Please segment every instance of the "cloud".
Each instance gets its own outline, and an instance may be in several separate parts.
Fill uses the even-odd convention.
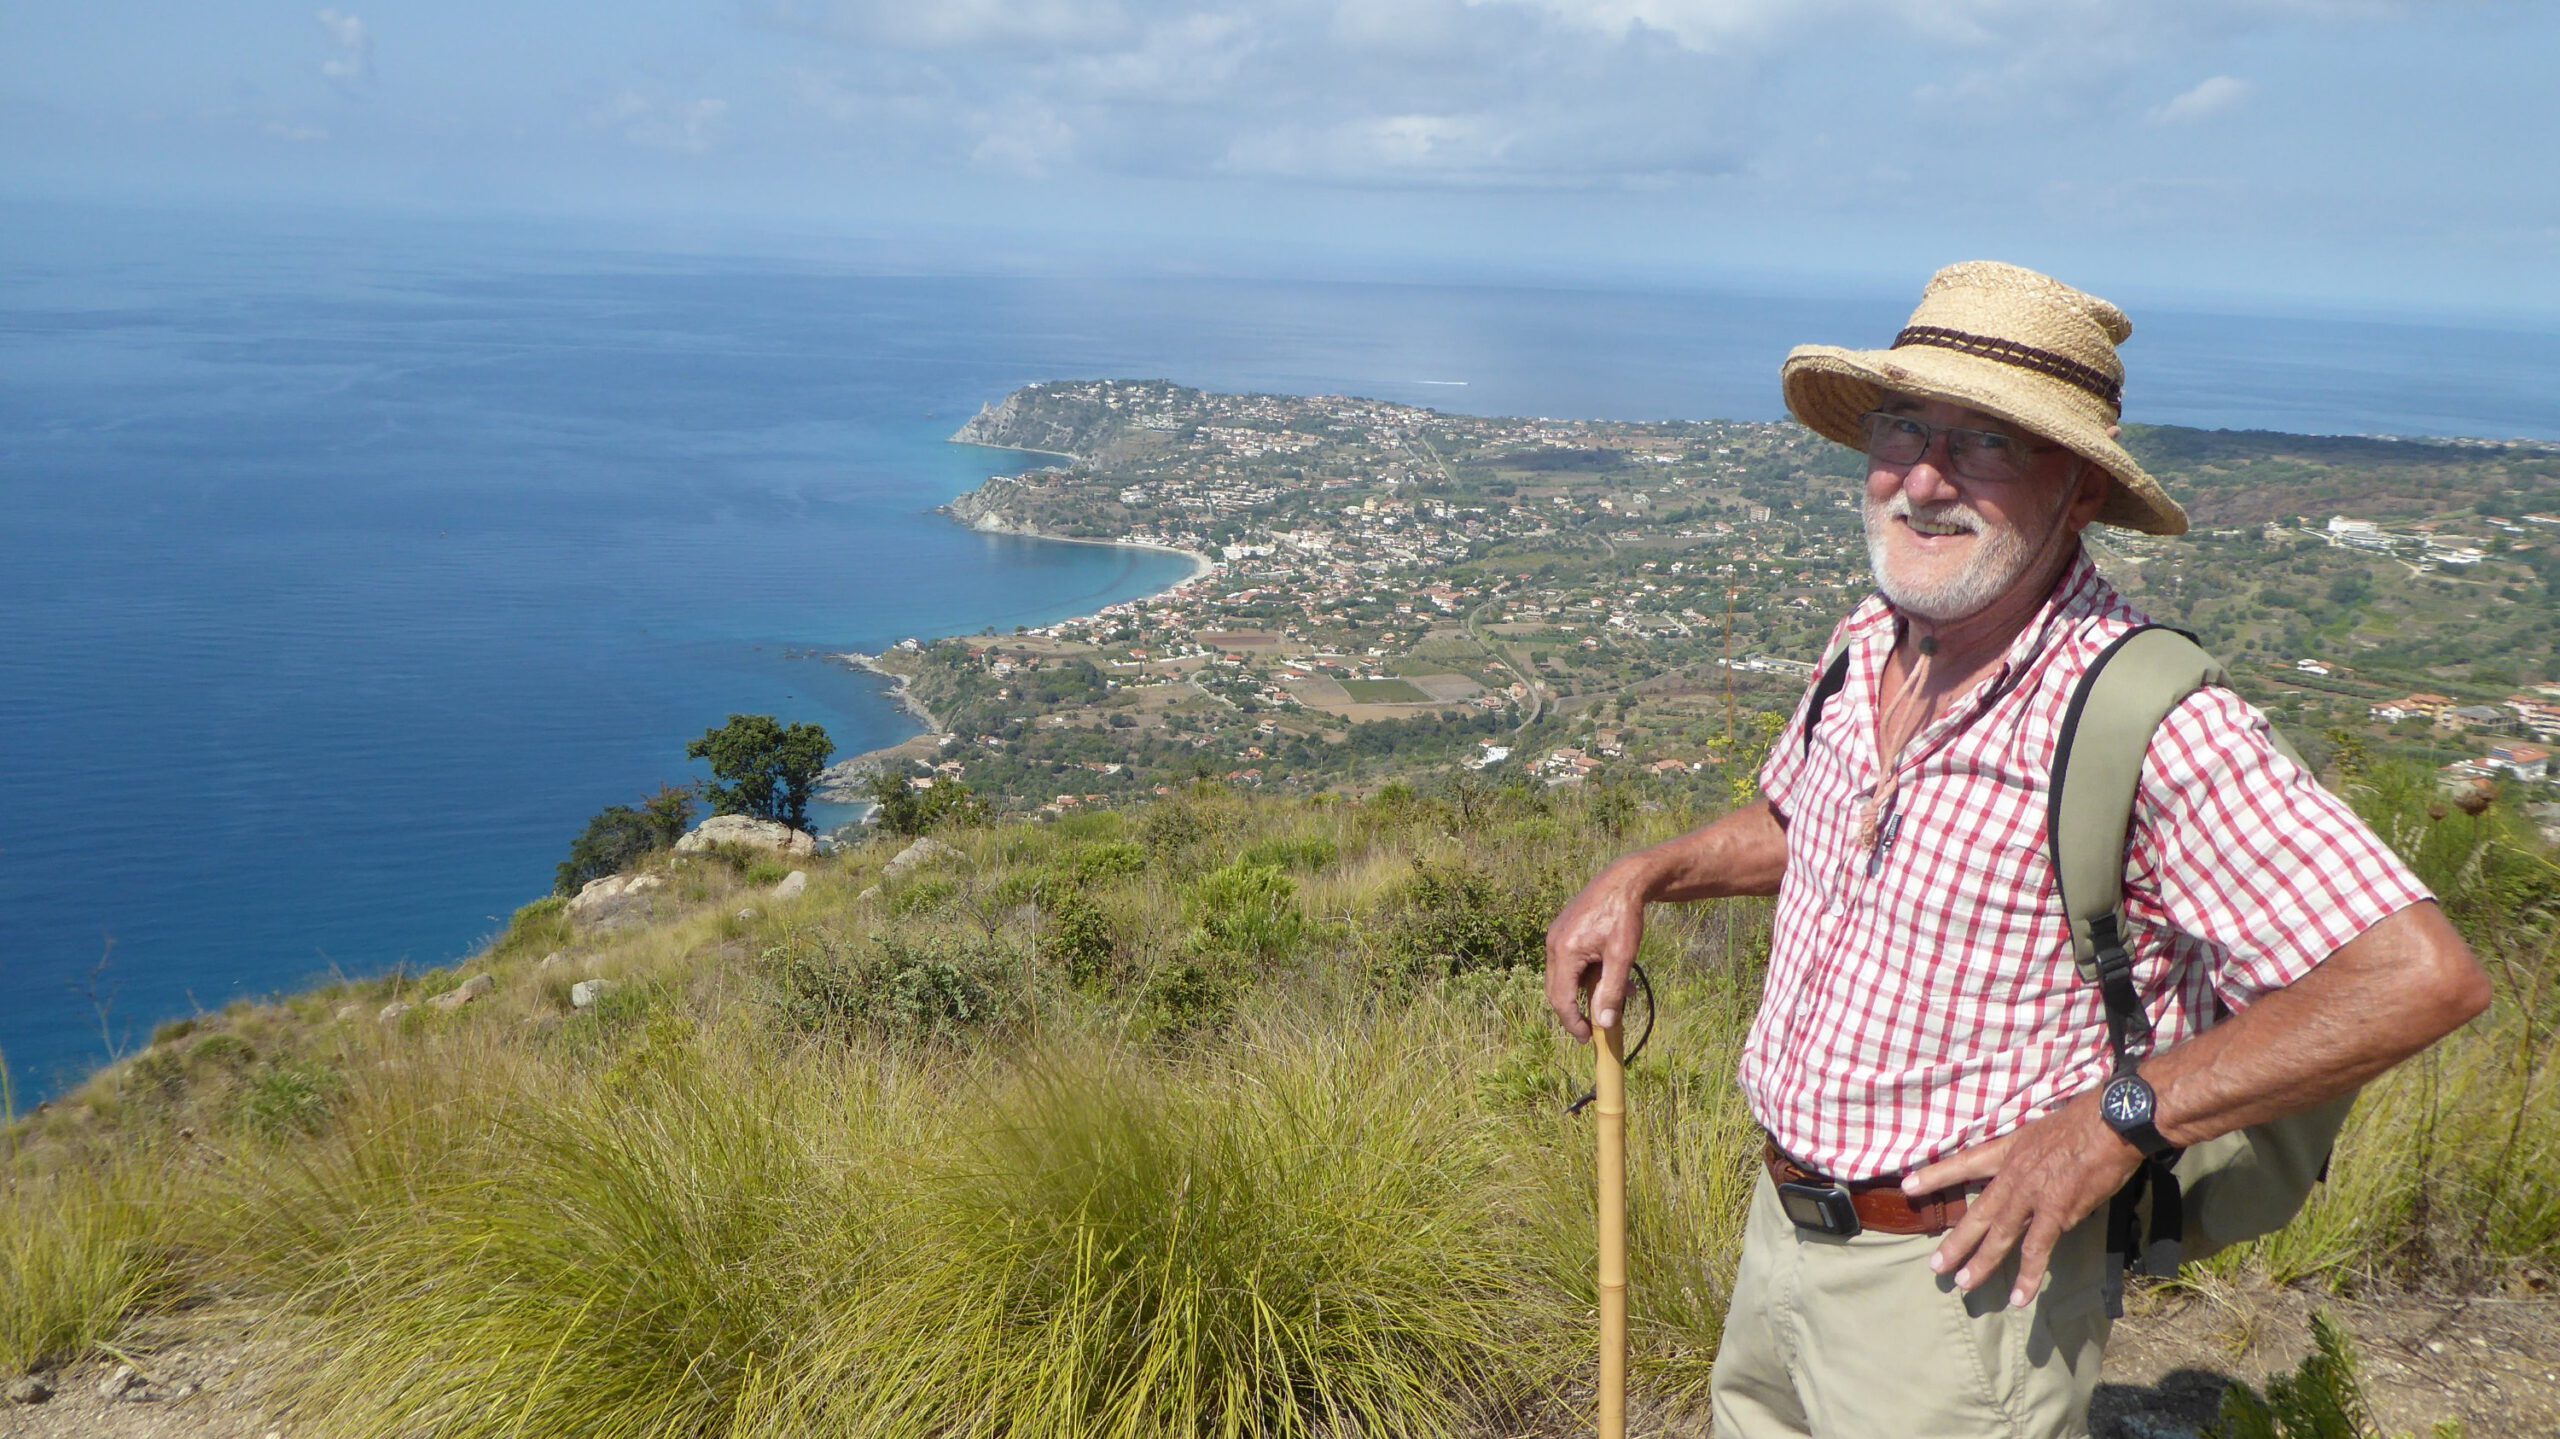
[[[2148,118],[2152,125],[2173,125],[2195,122],[2229,110],[2247,98],[2253,89],[2248,82],[2228,75],[2215,75],[2150,111]]]
[[[766,13],[779,26],[858,44],[921,51],[986,50],[1049,53],[1108,49],[1129,41],[1138,28],[1116,0],[775,0]]]
[[[1833,142],[1871,152],[1858,158],[1903,164],[1951,143],[2007,155],[2019,134],[2051,138],[2143,120],[2168,65],[2255,32],[2350,24],[2388,11],[2394,0],[2159,0],[2131,8],[2105,0],[936,0],[762,0],[761,22],[808,40],[774,88],[797,117],[871,153],[1053,178],[1069,170],[1155,177],[1244,176],[1346,186],[1526,187],[1577,190],[1695,185],[1741,174],[1837,173],[1839,157],[1811,153]],[[2238,101],[2246,86],[2220,76],[2156,112],[2160,124],[2192,119]]]
[[[589,114],[590,124],[616,132],[635,145],[683,154],[703,154],[716,143],[718,126],[729,106],[722,98],[704,98],[685,101],[666,100],[634,90],[625,90]]]
[[[322,9],[315,13],[315,19],[328,37],[331,52],[320,64],[321,73],[330,80],[346,86],[360,85],[371,79],[373,42],[366,24],[359,17],[330,9]]]
[[[1580,26],[1619,40],[1648,30],[1669,37],[1688,49],[1708,51],[1729,47],[1764,33],[1786,19],[1790,6],[1770,0],[1469,0],[1469,4],[1484,7],[1525,4],[1547,13],[1563,24]]]
[[[1005,112],[981,118],[981,137],[968,158],[975,165],[1032,179],[1042,178],[1074,152],[1075,133],[1059,115],[1045,106],[1032,103],[1010,107]]]

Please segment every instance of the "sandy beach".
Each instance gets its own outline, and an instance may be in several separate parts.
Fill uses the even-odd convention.
[[[848,651],[830,656],[839,662],[887,678],[890,697],[922,726],[922,732],[892,745],[865,751],[827,766],[819,796],[840,803],[867,803],[864,781],[873,773],[893,763],[930,761],[948,737],[947,727],[912,691],[908,678],[881,666],[876,656]],[[988,515],[972,518],[945,504],[940,511],[972,529],[1057,543],[1127,548],[1177,555],[1191,562],[1191,573],[1149,595],[1160,594],[1196,580],[1219,568],[1216,559],[1199,551],[1153,541],[1058,535]],[[1002,447],[1026,453],[1054,455],[1071,463],[1082,463],[1077,455],[1018,446]],[[1088,620],[1093,616],[1075,616],[1064,623]]]

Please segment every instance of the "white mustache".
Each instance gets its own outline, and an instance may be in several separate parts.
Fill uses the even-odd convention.
[[[1950,501],[1927,507],[1915,507],[1906,493],[1897,492],[1879,509],[1879,517],[1885,520],[1904,519],[1940,526],[1960,525],[1978,532],[1982,527],[1979,517],[1963,501]]]

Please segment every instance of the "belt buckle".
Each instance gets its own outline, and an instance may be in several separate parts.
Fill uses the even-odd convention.
[[[1788,1218],[1799,1228],[1839,1238],[1852,1238],[1862,1232],[1863,1227],[1850,1192],[1840,1184],[1791,1181],[1775,1185],[1779,1200]]]

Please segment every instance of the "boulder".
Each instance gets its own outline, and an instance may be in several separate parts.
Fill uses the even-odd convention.
[[[578,982],[571,987],[570,997],[573,1007],[580,1009],[590,1008],[600,1000],[616,992],[622,987],[614,980],[598,978]]]
[[[884,871],[884,878],[899,877],[921,866],[943,860],[964,858],[960,850],[944,842],[928,836],[918,838],[889,862]]]
[[[736,920],[741,923],[753,922],[758,916],[758,911],[751,907],[747,907],[736,912]]]
[[[54,1389],[44,1378],[34,1375],[25,1375],[11,1382],[6,1391],[6,1398],[11,1404],[30,1405],[43,1403],[53,1397]]]
[[[490,975],[483,973],[472,977],[456,988],[432,999],[429,1003],[441,1010],[450,1011],[458,1009],[494,991],[495,981]]]
[[[334,1013],[334,1022],[349,1022],[361,1017],[364,1007],[360,1004],[351,1003],[342,1005]]]
[[[650,911],[650,894],[665,887],[665,876],[654,874],[616,874],[590,881],[566,904],[565,913],[573,923],[590,926],[619,927],[645,919]]]
[[[712,816],[679,840],[676,846],[678,853],[696,853],[706,851],[716,845],[733,844],[794,857],[809,857],[816,853],[816,840],[812,835],[791,828],[778,822],[737,815]]]
[[[806,872],[794,870],[774,886],[770,893],[775,901],[786,901],[798,898],[806,891],[809,880]]]
[[[145,1380],[131,1364],[120,1364],[99,1384],[97,1392],[100,1398],[111,1402],[121,1400],[145,1387]]]
[[[545,972],[551,970],[564,962],[566,958],[565,952],[555,950],[545,955],[536,966],[537,972]]]
[[[395,1023],[416,1007],[412,1004],[404,1001],[393,1001],[382,1008],[377,1015],[379,1023],[388,1024]]]

